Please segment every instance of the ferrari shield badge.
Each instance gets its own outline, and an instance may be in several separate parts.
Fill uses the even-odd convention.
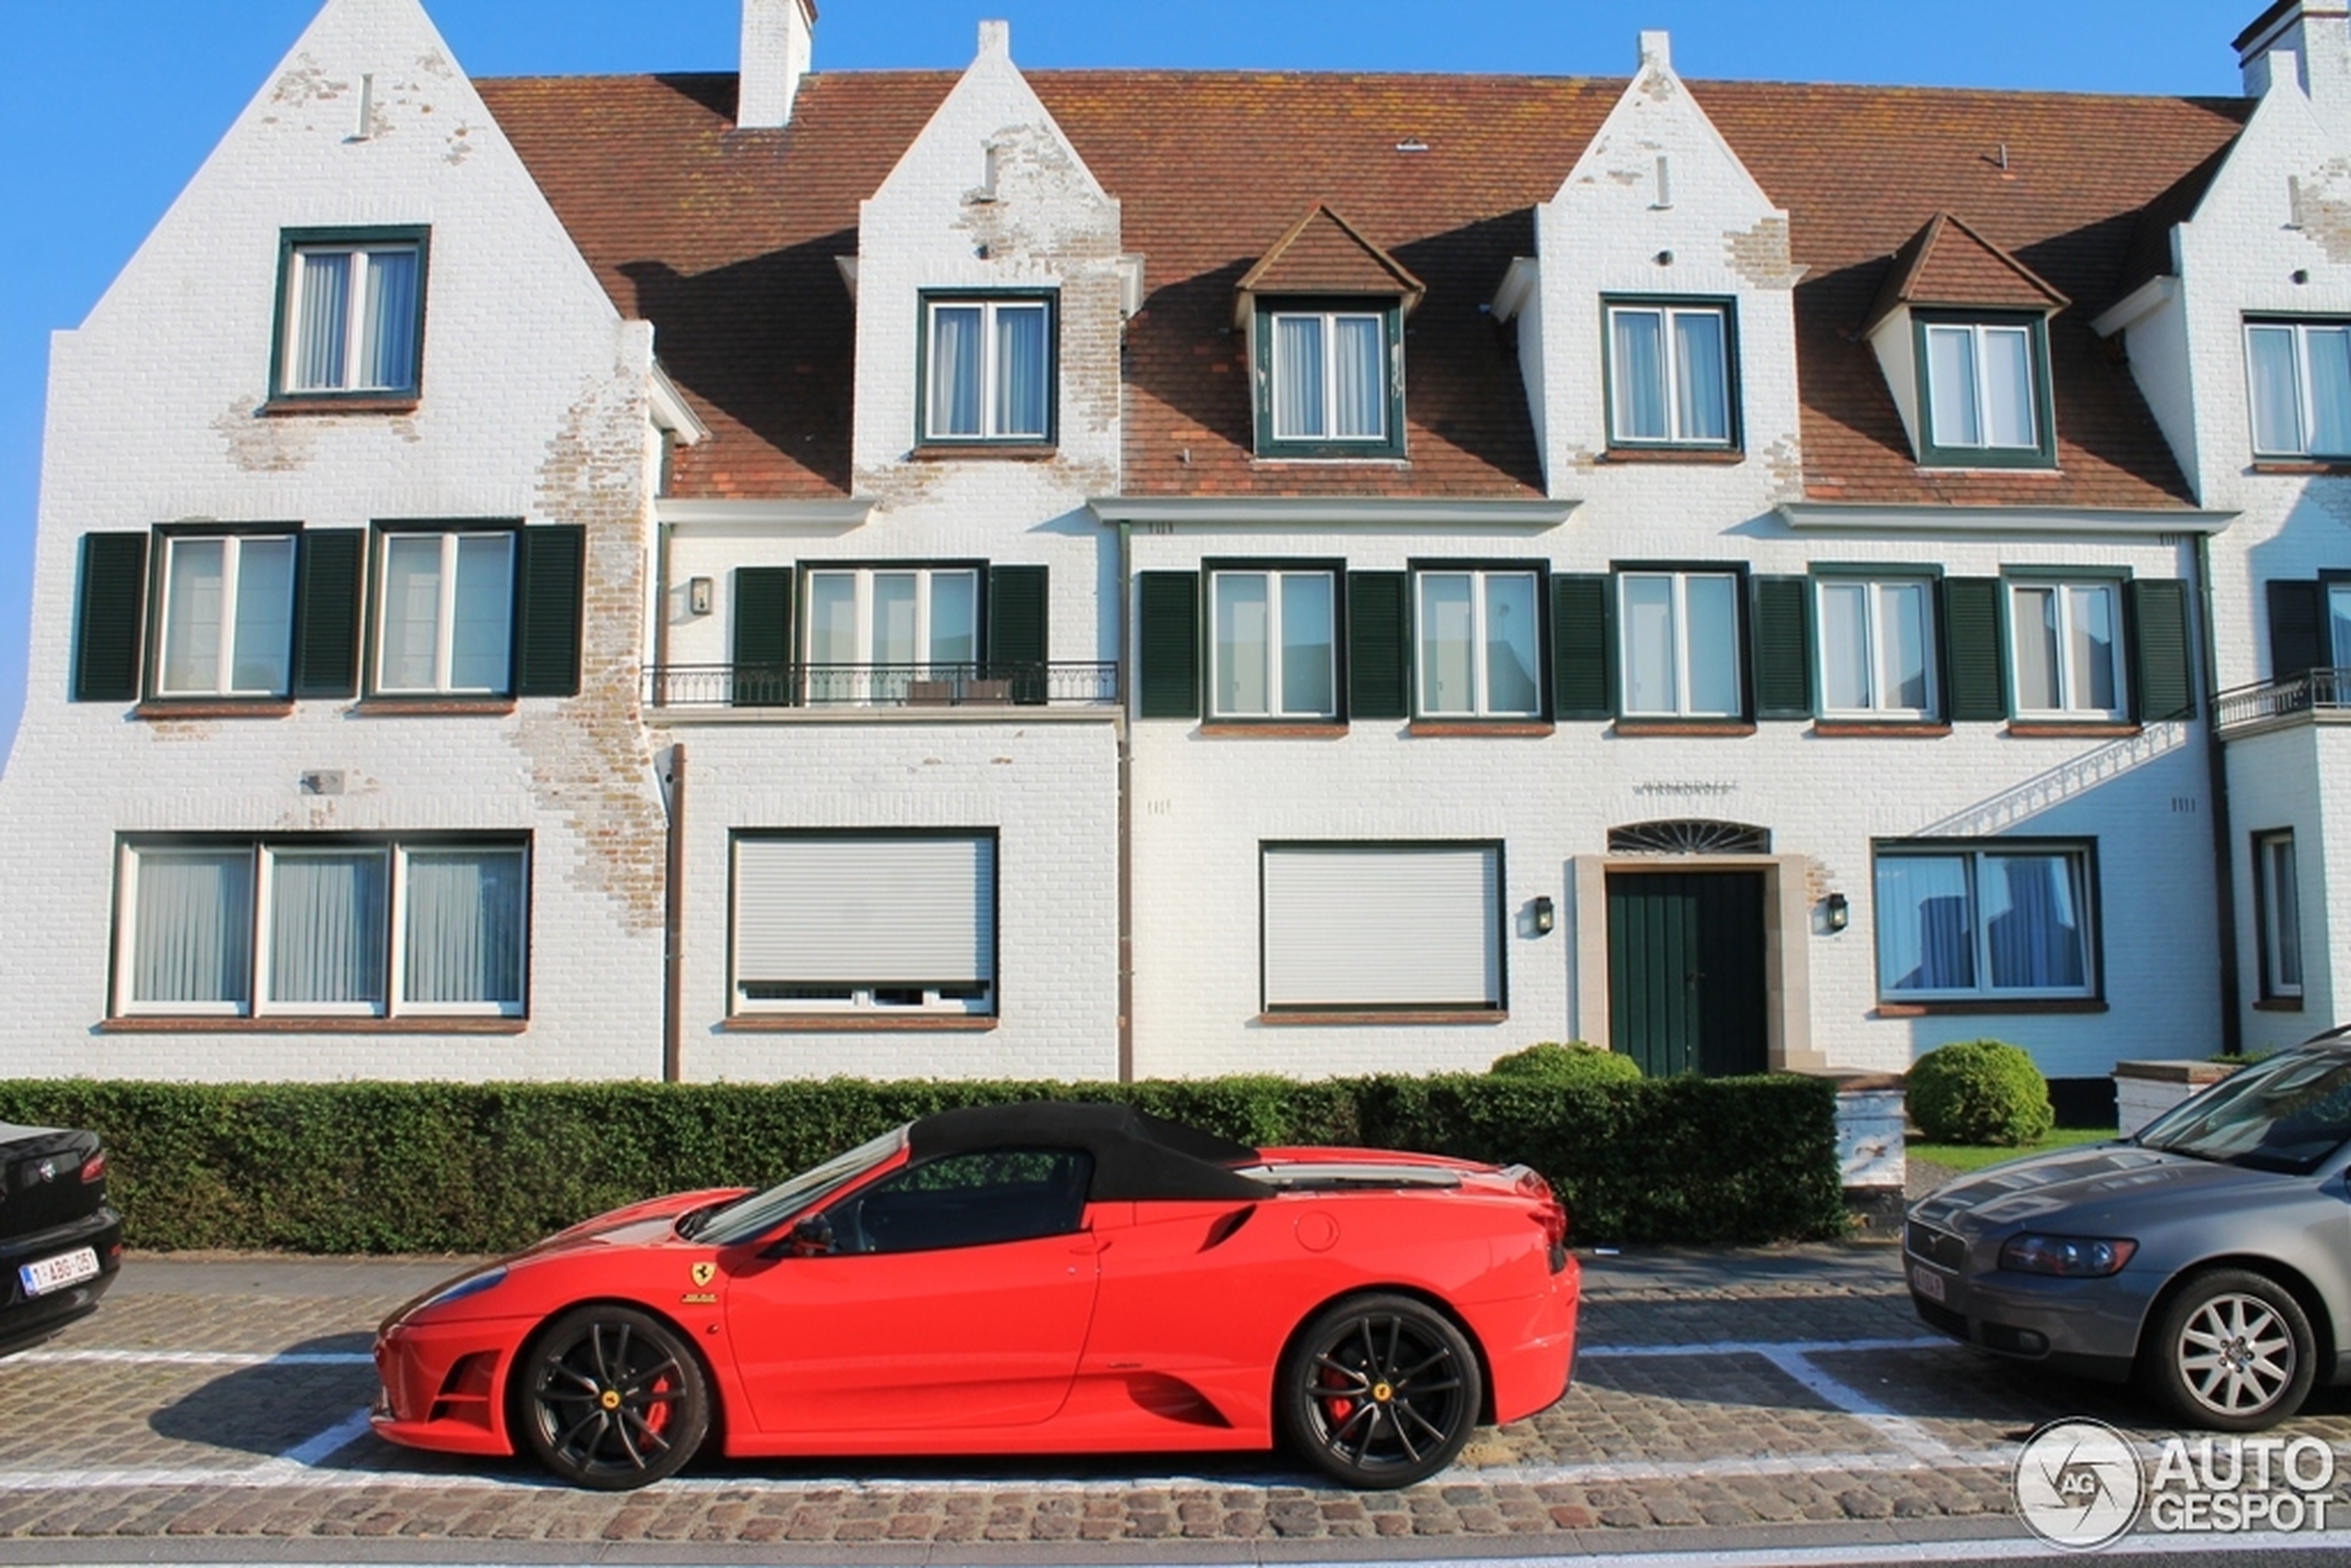
[[[716,1270],[715,1263],[707,1261],[694,1263],[690,1267],[690,1276],[693,1284],[698,1287],[708,1285],[715,1276]]]

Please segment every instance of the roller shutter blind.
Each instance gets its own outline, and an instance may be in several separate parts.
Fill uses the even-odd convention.
[[[1401,1007],[1498,1010],[1503,1002],[1500,942],[1500,852],[1498,845],[1269,845],[1263,851],[1263,1002],[1266,1009]]]
[[[993,986],[995,946],[995,840],[988,835],[747,838],[737,840],[735,932],[737,985],[941,987]]]

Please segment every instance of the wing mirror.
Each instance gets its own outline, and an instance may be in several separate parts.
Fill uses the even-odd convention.
[[[783,1250],[789,1256],[801,1257],[828,1255],[835,1251],[835,1236],[833,1227],[828,1218],[821,1214],[800,1220],[791,1228]]]

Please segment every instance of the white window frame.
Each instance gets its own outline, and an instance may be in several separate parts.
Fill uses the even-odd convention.
[[[1319,721],[1336,719],[1340,697],[1340,609],[1337,574],[1327,568],[1215,568],[1210,572],[1209,666],[1209,710],[1212,719]],[[1216,702],[1223,689],[1220,644],[1216,632],[1221,584],[1226,579],[1257,579],[1264,581],[1266,593],[1268,660],[1267,702],[1263,712],[1224,709]],[[1282,707],[1286,652],[1283,641],[1283,586],[1293,578],[1318,578],[1327,585],[1331,619],[1330,666],[1331,705],[1318,710],[1289,710]]]
[[[1272,342],[1265,350],[1269,367],[1269,426],[1273,441],[1280,444],[1351,443],[1385,447],[1391,440],[1390,407],[1394,395],[1393,345],[1389,341],[1387,311],[1337,309],[1320,310],[1272,309],[1265,315]],[[1369,320],[1377,328],[1380,342],[1379,426],[1375,431],[1343,434],[1329,430],[1294,430],[1282,428],[1286,356],[1281,347],[1281,322],[1299,319],[1315,319],[1323,325],[1322,405],[1326,428],[1332,422],[1338,404],[1338,355],[1332,350],[1337,339],[1336,324],[1343,320]]]
[[[284,533],[172,533],[164,535],[164,559],[159,579],[159,607],[155,669],[155,693],[161,697],[283,697],[291,691],[300,547],[297,534]],[[243,553],[247,544],[283,542],[295,557],[288,579],[285,613],[288,639],[284,655],[285,683],[269,689],[241,689],[234,685]],[[182,546],[200,543],[222,545],[221,613],[219,646],[215,654],[215,678],[209,685],[174,688],[168,684],[170,638],[179,607],[175,604],[173,558]]]
[[[421,370],[425,265],[423,243],[414,240],[298,242],[290,246],[282,304],[280,388],[288,397],[337,396],[408,396],[417,392]],[[374,256],[404,254],[417,263],[417,298],[412,327],[412,353],[406,380],[397,383],[370,384],[358,380],[364,360],[365,303]],[[336,385],[309,385],[299,380],[303,330],[304,273],[313,256],[347,256],[353,260],[342,324],[344,381]]]
[[[2322,452],[2316,449],[2318,394],[2311,372],[2312,359],[2307,346],[2313,331],[2340,336],[2351,334],[2351,320],[2318,320],[2255,319],[2244,323],[2245,365],[2247,380],[2248,442],[2257,458],[2307,459],[2338,459],[2351,456],[2351,452]],[[2255,404],[2260,384],[2254,373],[2253,342],[2256,332],[2287,333],[2291,342],[2295,395],[2295,420],[2299,439],[2295,448],[2263,448],[2258,438],[2261,427]],[[2345,409],[2346,422],[2351,422],[2351,409]]]
[[[1828,595],[1833,589],[1862,589],[1867,699],[1861,707],[1835,707],[1831,704],[1830,662],[1832,654],[1824,631],[1815,636],[1819,657],[1818,684],[1822,717],[1934,721],[1941,716],[1940,673],[1937,658],[1936,597],[1934,579],[1927,578],[1827,576],[1815,579],[1815,627],[1825,628]],[[1921,595],[1925,704],[1918,708],[1895,705],[1886,698],[1897,683],[1891,663],[1896,651],[1887,640],[1887,618],[1885,603],[1888,590],[1915,591]]]
[[[529,988],[530,845],[524,840],[430,839],[310,840],[298,837],[213,841],[125,838],[118,846],[118,896],[114,938],[115,970],[113,1015],[242,1018],[526,1017]],[[464,852],[511,856],[516,862],[522,895],[517,942],[522,957],[521,995],[512,1000],[424,1003],[404,996],[408,865],[413,852]],[[139,1002],[132,996],[141,865],[146,853],[193,851],[243,853],[248,859],[249,917],[245,1001],[242,1002]],[[270,1000],[274,877],[280,860],[308,855],[372,854],[384,864],[383,945],[379,952],[382,1002],[290,1002]]]
[[[911,679],[953,678],[916,672],[944,670],[959,673],[967,664],[975,673],[985,664],[985,570],[977,566],[837,566],[811,562],[807,568],[800,644],[809,703],[898,704],[904,702]],[[915,641],[921,655],[909,666],[877,658],[877,638],[880,634],[874,609],[876,579],[880,574],[915,578]],[[851,579],[853,623],[852,640],[861,657],[844,664],[820,660],[815,655],[818,630],[815,610],[817,581],[825,577]],[[972,657],[968,660],[939,660],[934,655],[933,590],[941,578],[969,578],[972,589]],[[845,671],[849,673],[819,676],[818,671]]]
[[[1607,305],[1603,349],[1609,391],[1609,444],[1623,447],[1695,447],[1724,451],[1735,448],[1738,437],[1736,378],[1734,373],[1735,344],[1730,306],[1720,304],[1671,305],[1661,302],[1627,302]],[[1681,317],[1709,316],[1721,324],[1723,435],[1717,437],[1695,435],[1683,429],[1679,363],[1674,352],[1675,324]],[[1623,367],[1617,362],[1617,320],[1629,315],[1660,317],[1663,402],[1669,431],[1661,436],[1626,434],[1623,429]]]
[[[1001,938],[996,915],[1001,875],[1001,845],[994,833],[985,830],[875,832],[740,832],[731,838],[728,948],[730,1012],[739,1016],[843,1013],[876,1018],[932,1015],[991,1017],[999,1011],[1001,984]],[[943,842],[960,849],[968,843],[983,863],[988,885],[972,889],[974,896],[984,896],[986,914],[976,918],[976,940],[984,952],[976,955],[989,971],[967,983],[951,986],[933,980],[920,986],[851,975],[824,976],[827,983],[748,980],[741,976],[746,881],[742,862],[746,846],[792,840],[835,847],[852,856],[858,850],[916,842]],[[771,988],[799,990],[799,996],[753,996],[752,989]],[[897,926],[917,912],[902,910],[877,915]]]
[[[1059,389],[1052,301],[1048,297],[1023,294],[999,298],[984,295],[927,295],[924,302],[925,374],[919,394],[923,401],[922,436],[926,442],[964,442],[1046,443],[1051,441]],[[1000,363],[997,322],[999,315],[1007,311],[1036,313],[1043,325],[1046,384],[1040,428],[1033,430],[996,429]],[[943,309],[980,311],[981,368],[978,394],[979,429],[968,431],[946,430],[936,428],[938,380],[941,365],[937,334],[938,314]]]
[[[2258,935],[2262,1000],[2298,1001],[2304,996],[2305,977],[2295,838],[2292,828],[2261,831],[2254,836]]]
[[[2009,636],[2008,656],[2014,715],[2021,719],[2119,721],[2128,716],[2130,698],[2122,583],[2115,579],[2019,578],[2004,582]],[[2115,706],[2103,708],[2085,705],[2074,689],[2075,679],[2069,656],[2077,615],[2073,594],[2095,590],[2107,598],[2112,635],[2108,652]],[[2029,706],[2020,684],[2021,668],[2018,639],[2039,629],[2039,617],[2026,617],[2015,602],[2020,591],[2052,592],[2058,612],[2056,675],[2058,705],[2054,707]]]
[[[1734,719],[1745,717],[1744,618],[1741,608],[1745,578],[1735,572],[1662,570],[1629,570],[1619,573],[1617,653],[1623,678],[1623,716],[1636,718],[1681,718]],[[1632,633],[1623,610],[1625,585],[1635,580],[1667,580],[1672,586],[1673,635],[1674,645],[1674,707],[1667,710],[1636,709],[1631,705]],[[1731,684],[1734,706],[1726,710],[1697,710],[1692,694],[1692,623],[1688,604],[1688,587],[1695,579],[1727,580],[1732,586],[1732,622],[1727,641],[1732,656]]]
[[[1532,569],[1425,567],[1413,572],[1413,636],[1416,670],[1413,681],[1414,712],[1424,717],[1537,718],[1543,711],[1543,613],[1542,574]],[[1424,585],[1442,579],[1465,579],[1470,587],[1471,622],[1471,701],[1466,707],[1437,707],[1427,703],[1430,672],[1422,652],[1428,615]],[[1491,698],[1488,584],[1500,579],[1524,579],[1530,585],[1529,600],[1533,619],[1535,697],[1531,705],[1524,709],[1496,708]]]
[[[1872,855],[1872,904],[1880,923],[1890,918],[1878,876],[1886,863],[1897,860],[1956,860],[1964,864],[1968,922],[1972,937],[1972,965],[1975,978],[1972,986],[1897,989],[1889,986],[1885,970],[1885,949],[1883,931],[1874,955],[1879,998],[1896,1003],[1959,1001],[1989,1002],[2092,999],[2099,995],[2099,942],[2094,860],[2088,844],[2002,844],[1995,841],[1979,848],[1940,845],[1879,845]],[[2074,902],[2083,982],[2080,986],[2053,987],[1994,986],[1991,922],[1984,918],[1983,879],[1985,862],[2009,858],[2059,859],[2071,868],[2070,892]]]
[[[379,530],[377,583],[375,589],[375,628],[372,641],[373,693],[394,697],[421,696],[504,696],[513,693],[516,656],[514,607],[518,563],[516,532],[510,529],[458,529],[442,530],[401,529]],[[506,604],[506,674],[501,684],[464,688],[454,684],[455,622],[460,541],[488,538],[505,541]],[[384,640],[389,630],[390,556],[393,542],[435,538],[441,546],[435,631],[434,678],[432,685],[418,687],[392,686],[384,678]]]
[[[2041,451],[2046,444],[2042,429],[2042,379],[2046,372],[2039,350],[2039,333],[2029,324],[2011,322],[1972,322],[1932,321],[1922,324],[1921,354],[1925,357],[1935,334],[1957,334],[1970,337],[1972,372],[1971,386],[1978,440],[1971,442],[1946,439],[1937,413],[1932,373],[1927,373],[1922,382],[1928,445],[1945,452],[2030,453]],[[1986,341],[1994,335],[2020,337],[2024,342],[2027,381],[2024,410],[2029,421],[2028,439],[2021,442],[2004,442],[1992,440],[1993,412],[1984,370]]]
[[[1266,1013],[1362,1012],[1499,1014],[1507,1009],[1507,959],[1503,923],[1507,889],[1503,845],[1497,840],[1428,842],[1261,842],[1260,849],[1261,1005]],[[1476,902],[1474,946],[1468,932],[1432,933],[1427,925],[1433,912],[1466,916],[1472,897]],[[1438,995],[1434,988],[1459,984],[1462,994]],[[1352,995],[1315,995],[1325,989],[1350,990]],[[1324,895],[1312,890],[1325,882],[1338,890]]]

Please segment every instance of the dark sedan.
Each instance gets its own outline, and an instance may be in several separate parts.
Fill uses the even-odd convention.
[[[106,1151],[91,1132],[29,1127],[0,1123],[0,1354],[25,1349],[93,1311],[120,1267],[121,1218],[106,1201]]]

